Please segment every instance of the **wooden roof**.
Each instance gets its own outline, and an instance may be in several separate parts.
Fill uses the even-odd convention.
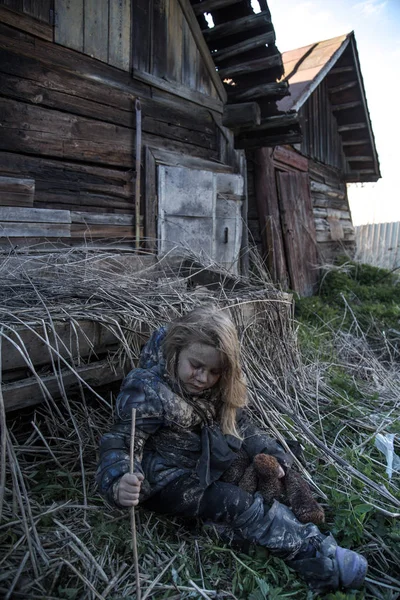
[[[377,181],[381,177],[377,152],[368,108],[354,33],[353,32],[283,53],[284,74],[281,79],[289,84],[290,95],[276,102],[280,111],[299,111],[314,91],[323,80],[327,79],[330,104],[336,119],[348,165],[347,181],[352,182]]]
[[[255,13],[250,0],[190,0],[193,9],[219,75],[227,93],[227,104],[256,103],[260,116],[257,123],[235,127],[235,147],[256,147],[298,142],[301,138],[300,129],[296,111],[285,111],[281,114],[277,109],[277,101],[288,95],[288,84],[282,77],[284,70],[282,56],[275,44],[275,33],[266,0],[259,0],[261,12]],[[215,27],[209,27],[204,13],[211,14]]]

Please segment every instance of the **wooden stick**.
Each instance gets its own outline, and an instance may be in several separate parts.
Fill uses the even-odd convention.
[[[140,600],[141,598],[140,582],[139,573],[138,557],[137,546],[136,529],[135,516],[135,508],[133,505],[131,508],[131,528],[132,536],[133,554],[135,570],[136,584],[136,600]],[[134,450],[135,432],[136,410],[135,408],[132,408],[132,419],[131,432],[130,455],[130,473],[133,474],[134,472]]]
[[[142,140],[142,123],[141,106],[140,102],[137,98],[135,103],[136,119],[136,171],[135,194],[135,247],[137,251],[140,247],[140,205],[141,183],[141,162]]]

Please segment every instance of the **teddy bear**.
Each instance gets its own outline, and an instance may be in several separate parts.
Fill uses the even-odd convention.
[[[313,497],[309,486],[302,478],[300,474],[289,468],[285,470],[285,477],[279,478],[280,465],[277,459],[273,456],[265,454],[257,454],[251,462],[247,454],[241,450],[232,464],[222,476],[221,481],[237,485],[243,490],[253,494],[258,490],[268,505],[272,504],[273,500],[277,500],[289,506],[299,521],[303,523],[311,522],[318,525],[325,521],[324,510]]]

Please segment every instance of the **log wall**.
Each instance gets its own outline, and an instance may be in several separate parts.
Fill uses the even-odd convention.
[[[56,245],[74,245],[89,241],[118,245],[134,245],[135,169],[135,141],[136,137],[135,100],[140,98],[142,117],[141,227],[151,224],[142,234],[154,236],[156,229],[155,156],[164,153],[174,157],[171,161],[216,161],[216,165],[234,165],[237,160],[230,131],[222,127],[222,103],[212,91],[212,83],[197,85],[199,81],[208,79],[200,61],[182,63],[181,84],[175,84],[153,77],[148,80],[135,71],[131,73],[51,41],[49,33],[52,6],[50,2],[32,16],[27,2],[4,1],[0,3],[0,109],[2,133],[0,140],[0,208],[10,209],[0,213],[1,245],[30,245],[48,238]],[[188,49],[197,44],[190,37],[182,15],[181,23]],[[148,7],[149,3],[133,2],[134,14],[141,5]],[[166,27],[173,12],[164,13]],[[109,2],[122,8],[126,2]],[[59,220],[50,219],[49,208]],[[160,3],[151,3],[155,11]],[[170,65],[175,61],[169,53]],[[194,88],[188,87],[191,77]]]

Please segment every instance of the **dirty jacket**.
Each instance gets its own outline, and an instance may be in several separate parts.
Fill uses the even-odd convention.
[[[131,431],[132,408],[136,408],[136,419],[134,453],[135,457],[135,471],[143,473],[145,480],[141,486],[140,502],[146,500],[179,477],[190,474],[196,478],[197,484],[204,489],[219,478],[231,464],[240,448],[244,449],[251,458],[261,452],[272,454],[285,466],[291,465],[291,458],[277,441],[251,423],[245,410],[238,410],[238,428],[243,440],[231,435],[223,434],[219,424],[221,402],[218,391],[209,390],[200,396],[188,396],[166,373],[161,344],[165,334],[165,327],[155,332],[143,350],[138,368],[131,371],[124,380],[116,402],[116,420],[110,431],[103,436],[100,443],[100,457],[96,478],[100,493],[112,504],[117,505],[115,498],[115,487],[121,477],[129,471],[129,454]]]

